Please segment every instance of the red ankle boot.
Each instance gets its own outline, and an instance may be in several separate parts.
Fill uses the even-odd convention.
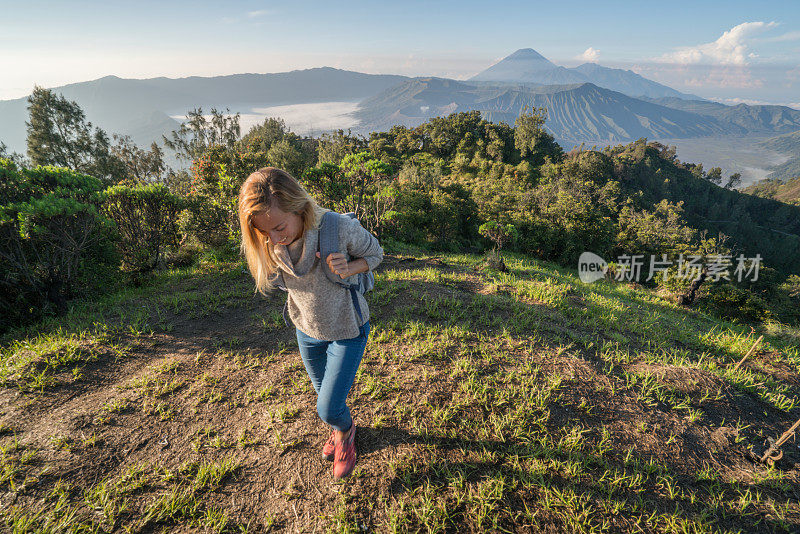
[[[334,456],[333,475],[335,480],[340,480],[349,476],[355,466],[356,460],[356,454],[354,441],[356,428],[353,422],[350,431],[346,438],[342,441],[335,440],[335,449]]]
[[[329,461],[334,461],[335,446],[334,441],[335,433],[336,432],[332,431],[330,436],[323,446],[322,452],[323,458]]]

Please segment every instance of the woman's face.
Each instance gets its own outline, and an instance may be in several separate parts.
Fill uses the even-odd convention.
[[[273,202],[269,212],[259,212],[253,215],[252,219],[254,227],[269,238],[270,243],[276,244],[289,245],[301,236],[303,228],[302,218],[297,214],[290,212],[284,212]]]

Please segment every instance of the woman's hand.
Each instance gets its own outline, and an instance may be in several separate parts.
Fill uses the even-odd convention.
[[[352,261],[348,262],[344,254],[338,252],[329,254],[327,258],[328,265],[333,273],[338,275],[343,279],[369,270],[369,266],[364,258],[358,258]],[[320,252],[316,252],[316,257],[321,258]]]
[[[351,270],[350,264],[343,253],[337,252],[328,255],[327,259],[327,263],[330,269],[333,273],[338,275],[343,279],[356,273]],[[315,253],[318,258],[322,258],[319,251]]]

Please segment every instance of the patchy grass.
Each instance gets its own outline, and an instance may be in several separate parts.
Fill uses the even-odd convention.
[[[330,431],[315,415],[316,398],[298,354],[293,329],[286,328],[280,315],[284,294],[257,296],[241,263],[207,260],[196,267],[163,273],[148,286],[77,305],[68,315],[6,336],[0,348],[0,523],[11,532],[150,532],[175,529],[220,532],[310,531],[793,532],[800,530],[800,456],[793,440],[784,446],[785,458],[771,469],[749,460],[749,449],[759,453],[800,416],[798,331],[783,325],[768,325],[760,332],[679,307],[644,289],[606,282],[583,286],[573,271],[511,254],[504,256],[509,273],[481,270],[479,256],[407,250],[387,257],[376,273],[376,289],[368,295],[373,330],[348,401],[357,423],[358,466],[349,480],[335,484],[320,450]],[[739,370],[731,370],[761,333],[765,341]]]

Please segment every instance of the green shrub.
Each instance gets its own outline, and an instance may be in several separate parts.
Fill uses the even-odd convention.
[[[433,185],[424,186],[416,181],[405,181],[392,184],[391,189],[396,201],[393,210],[386,212],[383,217],[384,235],[404,242],[430,246],[433,250],[449,250],[458,251],[473,235],[477,209],[466,190],[457,183],[445,186]]]
[[[771,316],[767,302],[747,289],[728,282],[723,283],[712,283],[706,288],[704,296],[700,301],[702,305],[717,315],[730,319],[738,319],[749,322],[763,321]]]
[[[39,167],[32,169],[17,168],[10,160],[0,158],[0,261],[0,331],[38,319],[45,314],[64,311],[68,298],[105,288],[113,279],[118,261],[114,248],[115,233],[113,223],[100,213],[102,184],[98,179],[61,168]]]
[[[221,247],[229,241],[229,216],[228,212],[213,202],[207,197],[195,195],[187,198],[187,208],[178,216],[178,228],[180,233],[194,238],[199,243],[207,247]]]
[[[177,215],[184,206],[183,200],[170,193],[167,187],[161,184],[131,186],[119,185],[108,188],[104,193],[104,213],[115,222],[120,235],[119,248],[123,270],[141,273],[150,271],[160,264],[166,247],[177,243]]]

